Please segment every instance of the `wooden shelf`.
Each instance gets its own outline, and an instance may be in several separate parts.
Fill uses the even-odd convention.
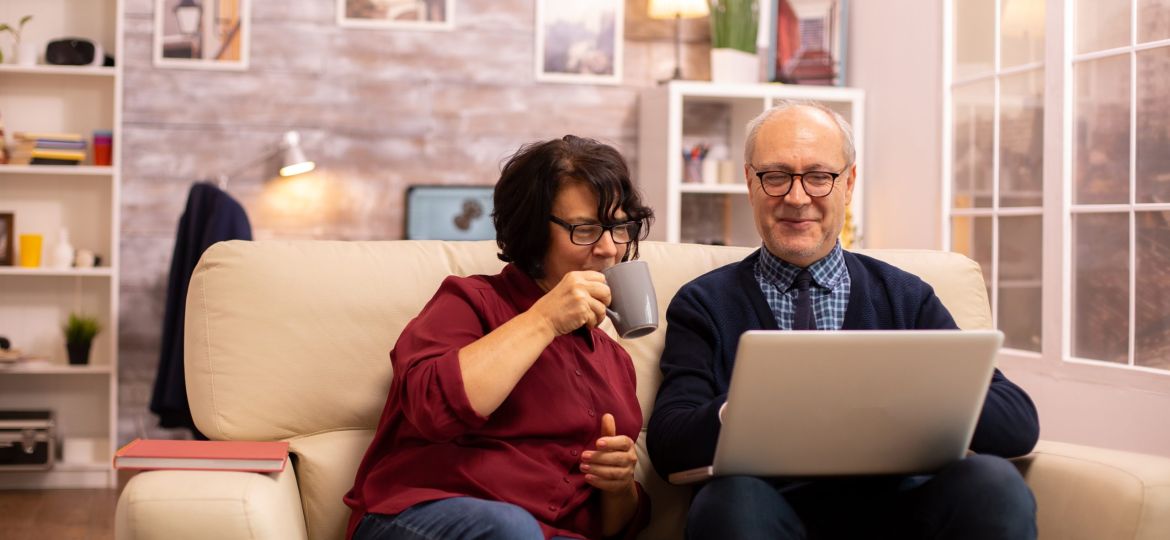
[[[39,75],[58,75],[96,77],[108,77],[113,78],[117,72],[117,67],[93,66],[69,66],[47,65],[40,64],[31,66],[27,66],[7,64],[0,64],[0,73],[10,74]]]
[[[0,165],[0,175],[7,174],[38,175],[61,175],[84,176],[110,176],[114,174],[114,168],[110,166],[76,165]]]

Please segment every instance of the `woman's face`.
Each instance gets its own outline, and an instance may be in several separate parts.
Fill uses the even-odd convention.
[[[600,271],[616,264],[624,257],[629,244],[615,244],[609,231],[604,232],[599,240],[591,245],[578,245],[571,242],[569,231],[564,227],[550,220],[550,244],[544,260],[545,277],[538,281],[545,290],[549,290],[559,282],[565,274],[572,271],[587,270]],[[569,224],[598,224],[603,223],[597,214],[598,198],[589,185],[579,181],[568,181],[563,183],[552,205],[552,215]],[[616,217],[619,221],[625,219],[625,213],[619,210]]]

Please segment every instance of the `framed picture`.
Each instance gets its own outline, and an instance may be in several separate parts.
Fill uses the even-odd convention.
[[[791,84],[844,86],[846,39],[844,31],[849,0],[778,0],[773,6],[776,25],[771,47],[775,62],[770,68],[771,80]]]
[[[12,266],[14,259],[14,213],[0,213],[0,266]]]
[[[417,185],[408,187],[406,195],[404,237],[409,240],[478,240],[495,239],[495,230],[491,219],[494,186],[474,186]]]
[[[536,0],[536,21],[535,72],[537,81],[583,83],[621,84],[624,0],[591,0],[587,2],[572,2],[561,0]]]
[[[337,22],[339,26],[365,28],[392,28],[422,30],[449,30],[453,28],[454,0],[337,0]]]
[[[251,0],[155,0],[155,28],[153,50],[154,66],[162,67],[225,70],[246,70],[248,65],[250,34],[250,15]]]

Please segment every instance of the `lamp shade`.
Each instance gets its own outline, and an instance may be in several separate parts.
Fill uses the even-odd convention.
[[[653,19],[697,18],[705,16],[709,14],[709,8],[707,0],[649,0],[648,9],[648,16]]]
[[[175,6],[174,11],[177,20],[180,33],[187,35],[194,35],[199,31],[200,21],[202,14],[202,8],[193,0],[182,0],[179,4]]]
[[[315,163],[306,158],[300,146],[300,139],[299,134],[295,131],[289,131],[284,134],[284,139],[281,150],[281,166],[279,172],[280,176],[285,177],[292,176],[312,171],[315,167]]]

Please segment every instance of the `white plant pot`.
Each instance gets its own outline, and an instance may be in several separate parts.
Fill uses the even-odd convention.
[[[712,82],[721,83],[759,83],[759,61],[756,55],[734,49],[714,48],[710,50]]]

